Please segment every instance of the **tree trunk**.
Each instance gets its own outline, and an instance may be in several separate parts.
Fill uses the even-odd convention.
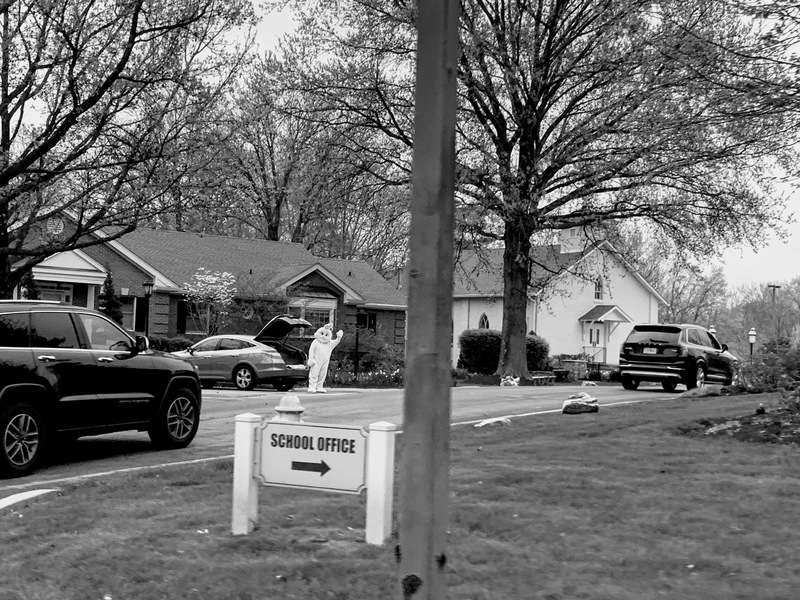
[[[502,376],[507,375],[524,378],[529,377],[526,358],[527,310],[527,295],[531,264],[530,252],[531,248],[530,237],[531,233],[521,220],[510,219],[506,222],[504,238],[505,244],[503,272],[504,270],[504,306],[500,355],[496,375]]]
[[[10,55],[8,47],[9,32],[8,15],[8,4],[4,3],[0,11],[0,25],[2,29],[2,48],[0,48],[0,166],[4,171],[9,161],[10,143],[9,90],[9,68]],[[11,275],[11,265],[12,261],[10,255],[0,255],[0,299],[6,299],[11,298],[14,286]],[[2,195],[2,187],[0,187],[0,248],[9,248],[10,237],[9,232],[9,215],[8,203]]]

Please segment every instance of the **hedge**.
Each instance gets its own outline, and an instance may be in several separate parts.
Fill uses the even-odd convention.
[[[500,356],[501,332],[496,330],[486,329],[470,329],[462,332],[459,337],[460,352],[457,367],[465,369],[470,373],[489,375],[496,371]],[[529,333],[526,337],[526,350],[527,366],[529,371],[540,371],[549,369],[549,343],[541,337]]]

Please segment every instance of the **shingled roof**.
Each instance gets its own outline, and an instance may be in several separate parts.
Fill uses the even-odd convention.
[[[478,252],[465,252],[459,257],[454,275],[454,297],[486,297],[503,296],[503,247],[495,249],[483,249]],[[532,264],[531,286],[543,285],[550,279],[577,263],[586,254],[582,252],[561,252],[559,245],[534,246],[531,251]]]
[[[290,281],[300,273],[320,265],[358,293],[367,304],[396,306],[404,309],[406,305],[405,292],[400,291],[365,262],[315,257],[300,244],[165,230],[137,229],[116,242],[152,267],[178,287],[182,287],[189,282],[200,266],[211,272],[230,272],[240,281],[257,282],[264,289],[276,289]]]

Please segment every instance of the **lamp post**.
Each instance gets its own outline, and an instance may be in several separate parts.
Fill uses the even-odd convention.
[[[154,287],[154,280],[148,280],[143,283],[144,295],[146,302],[146,312],[144,333],[146,337],[149,335],[149,328],[150,306],[150,300]]]
[[[753,352],[753,348],[756,341],[757,334],[755,329],[752,327],[748,333],[748,340],[750,347],[750,359],[752,363]]]

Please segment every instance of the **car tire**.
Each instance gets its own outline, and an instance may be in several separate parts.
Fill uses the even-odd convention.
[[[43,419],[35,406],[29,402],[15,402],[4,408],[0,414],[0,447],[2,451],[0,455],[0,474],[7,477],[17,477],[27,475],[35,469],[43,454],[44,445],[47,440]]]
[[[685,382],[687,389],[693,389],[703,387],[705,384],[705,379],[706,373],[704,365],[696,365],[694,372],[694,377],[690,378]]]
[[[157,447],[164,449],[176,449],[188,446],[194,438],[198,429],[200,417],[199,412],[199,404],[196,394],[188,388],[176,388],[168,393],[167,398],[153,423],[148,430],[149,437]]]
[[[285,392],[291,390],[294,386],[296,382],[292,381],[281,380],[279,381],[273,382],[273,387],[278,391]]]
[[[636,390],[638,387],[640,382],[630,377],[624,376],[621,379],[623,388],[627,390]]]
[[[242,390],[252,390],[257,384],[257,377],[253,369],[246,365],[241,365],[234,369],[232,381],[237,389]]]
[[[676,390],[677,386],[677,382],[671,381],[665,381],[661,383],[663,390],[667,392],[673,392]]]

